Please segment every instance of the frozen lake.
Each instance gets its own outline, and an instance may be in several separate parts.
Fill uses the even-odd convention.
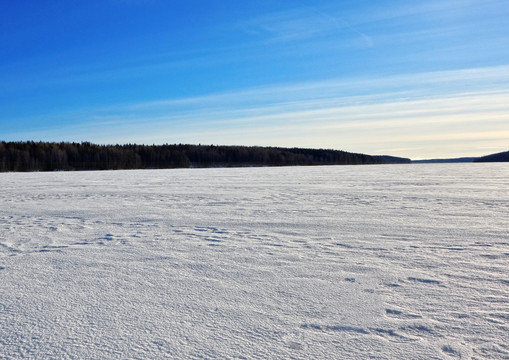
[[[302,359],[455,359],[509,359],[509,164],[416,164],[408,165],[163,170],[99,172],[0,173],[0,359],[36,358],[153,359],[173,358]]]

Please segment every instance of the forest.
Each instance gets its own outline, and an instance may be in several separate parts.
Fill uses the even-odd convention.
[[[474,160],[474,162],[509,162],[509,151],[505,151],[507,152],[502,152],[494,154],[487,155],[482,157],[480,157]]]
[[[346,165],[369,164],[410,163],[410,159],[387,156],[373,156],[336,150],[247,146],[191,145],[178,144],[148,145],[127,144],[123,145],[101,145],[84,142],[78,143],[72,142],[8,142],[0,141],[0,172],[76,170],[156,169],[172,168],[207,167],[275,166],[310,165]]]

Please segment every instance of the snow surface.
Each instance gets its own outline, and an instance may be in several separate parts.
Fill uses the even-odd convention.
[[[234,358],[243,359],[455,359],[509,359],[509,168],[508,164],[434,164],[408,165],[156,170],[100,172],[0,173],[0,358],[93,359]]]

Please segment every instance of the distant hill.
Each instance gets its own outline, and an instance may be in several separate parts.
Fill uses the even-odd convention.
[[[134,144],[120,145],[99,145],[86,142],[79,143],[17,142],[0,142],[0,171],[43,171],[66,170],[89,170],[167,168],[212,167],[274,166],[309,165],[342,165],[410,163],[410,159],[387,156],[373,156],[336,150],[293,148],[232,146],[200,145],[138,145]]]
[[[378,160],[381,164],[410,164],[411,160],[407,158],[403,158],[399,157],[384,155],[375,155],[374,158]]]
[[[489,155],[481,157],[476,159],[475,162],[509,162],[509,151],[505,151],[507,152],[503,152]]]
[[[462,157],[460,158],[439,159],[414,160],[412,160],[412,163],[469,163],[473,162],[478,158],[474,157]]]

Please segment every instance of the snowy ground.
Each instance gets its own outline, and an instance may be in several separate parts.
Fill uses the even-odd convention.
[[[0,174],[0,358],[91,359],[233,358],[244,359],[368,359],[509,359],[509,166],[505,164],[432,164],[412,165],[162,170],[99,172],[19,173]]]

